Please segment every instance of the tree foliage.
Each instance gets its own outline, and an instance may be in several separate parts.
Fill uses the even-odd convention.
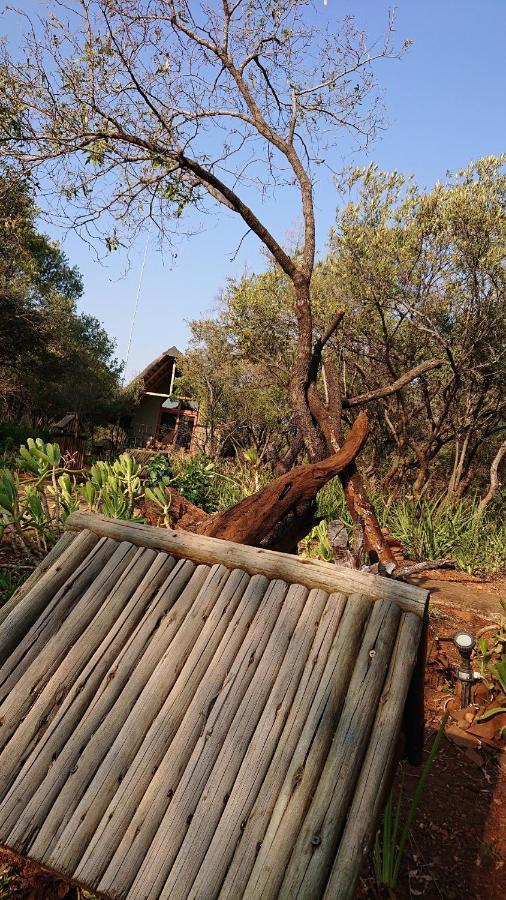
[[[218,320],[204,320],[191,323],[192,336],[189,349],[179,363],[182,373],[176,387],[179,392],[186,392],[199,401],[199,418],[205,430],[203,450],[215,457],[224,452],[249,453],[253,464],[257,465],[278,455],[286,441],[291,422],[285,386],[270,377],[270,370],[257,355],[245,352],[239,334],[228,317],[228,308]],[[231,284],[230,290],[233,297],[234,292]]]
[[[76,268],[69,265],[61,248],[38,231],[36,224],[37,212],[30,183],[11,170],[4,170],[0,176],[0,387],[1,415],[4,419],[25,417],[42,422],[47,422],[71,410],[93,420],[105,415],[113,402],[117,391],[120,368],[114,357],[114,346],[101,325],[93,316],[77,313],[76,304],[82,293],[81,278]]]
[[[329,398],[333,416],[348,418],[356,409],[366,405],[375,430],[369,469],[392,494],[408,487],[418,495],[431,477],[455,496],[462,495],[493,460],[505,428],[506,332],[505,276],[506,242],[506,176],[504,159],[490,157],[476,162],[427,192],[418,188],[412,179],[372,167],[352,172],[345,185],[354,196],[340,211],[330,237],[328,255],[317,265],[312,282],[313,342],[317,342],[335,309],[343,310],[343,323],[328,340],[318,389]],[[262,370],[265,383],[275,384],[287,407],[291,367],[296,353],[297,331],[290,280],[274,263],[264,272],[231,281],[224,293],[220,318],[200,331],[201,323],[194,323],[194,332],[200,334],[200,359],[216,376],[226,355],[220,351],[211,358],[205,329],[212,329],[215,342],[224,341],[237,360]]]
[[[290,407],[311,460],[324,459],[340,439],[316,386],[324,344],[337,325],[333,315],[323,339],[313,344],[311,285],[315,264],[316,234],[313,192],[319,166],[328,166],[329,152],[346,133],[363,146],[373,138],[382,119],[382,107],[375,86],[374,67],[378,60],[398,55],[392,44],[393,22],[389,20],[384,38],[371,44],[351,16],[329,30],[315,27],[312,0],[223,0],[222,4],[194,3],[179,0],[82,0],[71,7],[55,3],[56,14],[35,24],[28,18],[22,52],[5,51],[0,66],[0,80],[7,103],[0,123],[5,154],[31,170],[40,168],[56,188],[56,208],[88,237],[100,223],[110,227],[105,242],[113,250],[124,226],[135,232],[150,217],[163,237],[189,204],[207,209],[216,202],[237,216],[239,224],[257,237],[292,284],[297,340],[289,384]],[[298,254],[290,254],[258,211],[260,198],[280,187],[290,188],[302,219],[302,241]],[[354,517],[364,523],[371,548],[393,563],[354,465],[341,475]]]
[[[347,363],[348,379],[347,390],[359,394],[387,381],[393,382],[425,360],[442,358],[444,364],[416,379],[412,385],[380,399],[379,416],[385,432],[385,448],[394,450],[388,481],[397,486],[412,471],[417,494],[434,470],[433,461],[444,459],[450,493],[458,495],[470,485],[474,465],[480,458],[491,459],[505,425],[506,334],[505,271],[506,249],[506,179],[505,158],[487,157],[474,163],[425,192],[397,173],[385,174],[374,167],[353,174],[351,184],[359,189],[358,198],[344,209],[331,238],[332,271],[337,283],[346,286],[350,311],[346,318],[352,326],[344,331],[342,341],[343,363]]]

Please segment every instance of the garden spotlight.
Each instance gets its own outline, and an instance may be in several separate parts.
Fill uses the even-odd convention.
[[[471,656],[476,643],[476,639],[471,633],[462,630],[455,633],[452,639],[454,645],[460,654],[461,662],[456,668],[456,674],[458,679],[461,683],[461,707],[464,708],[470,705],[471,699],[471,687],[475,680],[471,664]]]

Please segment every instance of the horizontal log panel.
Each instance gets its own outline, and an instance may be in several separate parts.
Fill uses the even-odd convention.
[[[118,540],[127,540],[131,543],[193,560],[200,563],[218,562],[230,568],[242,568],[250,574],[263,574],[270,578],[281,578],[289,583],[299,583],[311,589],[319,588],[328,592],[359,593],[369,597],[373,600],[384,599],[396,600],[403,609],[422,616],[425,608],[428,592],[418,587],[383,577],[307,558],[302,558],[260,548],[247,546],[211,537],[203,536],[184,531],[153,527],[134,522],[124,522],[107,518],[98,514],[77,512],[70,515],[65,525],[68,529],[76,531],[86,528],[101,536],[105,536]]]
[[[352,897],[364,853],[368,850],[387,787],[420,636],[426,593],[385,579],[210,538],[79,514],[52,557],[0,622],[0,802],[0,843],[23,853],[67,877],[116,900],[170,900]]]

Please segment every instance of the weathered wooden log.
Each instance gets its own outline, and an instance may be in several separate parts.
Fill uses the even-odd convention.
[[[228,823],[228,843],[224,840],[220,842],[218,855],[220,866],[213,865],[213,871],[204,863],[192,888],[192,895],[196,893],[196,886],[206,878],[216,896],[234,898],[243,896],[244,888],[255,859],[255,854],[261,843],[284,776],[289,766],[322,678],[330,651],[347,599],[342,595],[330,595],[317,625],[316,632],[298,688],[282,733],[270,731],[264,747],[271,745],[270,760],[267,771],[259,771],[257,766],[250,766],[251,773],[246,772],[243,764],[244,776],[252,775],[250,779],[242,788],[238,776],[228,805],[220,822],[219,834],[223,836]],[[259,783],[252,794],[249,785],[254,778]],[[234,806],[236,814],[235,825],[230,819],[230,813]],[[212,844],[218,842],[216,832]],[[238,800],[242,804],[237,808]]]
[[[209,677],[209,669],[230,623],[233,619],[245,593],[250,579],[242,572],[233,572],[227,580],[223,581],[224,570],[220,567],[214,570],[214,580],[221,578],[221,591],[202,628],[195,629],[195,620],[192,627],[199,633],[192,648],[169,695],[131,763],[121,784],[116,790],[89,841],[75,872],[75,877],[88,884],[94,877],[94,885],[109,863],[139,806],[152,782],[154,776],[168,752],[172,760],[171,744],[184,720],[192,719],[191,742],[186,742],[185,751],[188,756],[191,747],[202,729],[202,708],[193,707],[193,715],[188,716],[188,711],[203,680]],[[158,802],[164,802],[162,813],[168,802],[168,783],[162,777],[158,781]],[[209,594],[214,587],[211,581],[202,592]],[[208,693],[208,703],[213,701]]]
[[[415,666],[412,675],[406,700],[403,727],[405,738],[405,754],[410,764],[415,765],[420,765],[422,761],[425,735],[425,719],[424,715],[425,701],[425,674],[428,643],[429,615],[428,603],[422,621],[422,627],[417,639],[417,653]]]
[[[315,507],[314,500],[319,489],[353,461],[365,442],[368,432],[368,422],[366,414],[362,412],[357,418],[342,448],[335,454],[320,462],[300,466],[278,477],[275,481],[221,513],[210,515],[188,501],[175,488],[169,488],[171,498],[170,509],[170,519],[173,526],[200,534],[219,537],[248,545],[267,546],[283,552],[295,552],[298,543],[310,531],[314,524]],[[150,501],[143,501],[142,512],[151,524],[159,524],[159,511]]]
[[[211,515],[185,498],[178,490],[173,487],[167,489],[170,493],[170,511],[169,509],[170,520],[174,527],[186,528],[191,531],[201,522],[209,520]],[[145,498],[140,505],[141,512],[151,525],[155,525],[159,524],[160,518],[160,509],[155,503]]]
[[[58,565],[49,571],[43,562],[45,570],[39,578],[39,569],[29,579],[29,585],[15,594],[1,612],[0,641],[0,665],[7,659],[9,655],[59,590],[68,580],[73,578],[80,565],[98,542],[96,534],[83,532],[74,542],[65,541],[67,545],[59,556]]]
[[[362,865],[365,860],[389,786],[396,746],[399,735],[410,675],[416,657],[422,624],[418,617],[404,613],[399,629],[387,679],[362,768],[339,847],[324,894],[324,900],[352,900]]]
[[[281,667],[234,782],[227,804],[220,817],[194,881],[187,895],[188,900],[199,900],[207,892],[208,896],[218,896],[220,887],[242,833],[242,824],[247,821],[256,797],[267,773],[272,756],[281,741],[287,717],[293,709],[293,702],[309,656],[315,635],[315,630],[324,611],[328,595],[321,591],[311,591],[291,640]],[[297,708],[299,717],[303,716],[303,709]]]
[[[193,530],[200,534],[218,537],[244,544],[258,545],[287,513],[303,502],[313,500],[318,492],[328,481],[346,468],[355,458],[360,451],[367,437],[368,431],[368,421],[365,413],[360,413],[340,450],[335,454],[322,461],[297,467],[268,485],[262,490],[246,498],[227,510],[199,523]]]
[[[319,685],[289,766],[283,778],[281,789],[277,791],[274,808],[257,854],[257,844],[242,852],[241,866],[233,864],[223,886],[223,897],[232,900],[241,895],[246,900],[276,900],[291,853],[303,820],[308,810],[326,760],[343,707],[362,638],[364,624],[370,612],[370,603],[365,597],[351,596],[348,600]]]
[[[299,542],[304,539],[318,522],[316,499],[298,504],[286,514],[262,540],[260,546],[280,552],[296,554]]]
[[[98,514],[75,512],[68,517],[65,527],[74,532],[86,528],[100,535],[161,551],[179,557],[184,557],[199,563],[219,563],[229,568],[242,568],[250,574],[264,574],[270,578],[280,578],[290,583],[298,583],[310,588],[318,587],[330,593],[338,591],[347,594],[363,594],[373,600],[388,598],[396,601],[404,609],[423,616],[428,593],[424,589],[379,576],[337,566],[309,558],[293,557],[286,554],[215,538],[204,537],[187,531],[152,527],[135,522],[110,519]]]
[[[315,524],[315,498],[318,491],[330,478],[339,475],[352,516],[363,527],[367,548],[373,552],[389,573],[395,569],[395,559],[383,535],[355,464],[355,460],[367,437],[368,423],[366,413],[361,411],[342,447],[335,454],[320,462],[300,466],[282,475],[268,486],[221,513],[210,515],[184,499],[177,490],[171,489],[171,522],[174,527],[250,545],[264,546],[284,552],[296,552],[297,545]],[[143,506],[143,512],[151,524],[157,524],[159,516],[154,505],[146,501]],[[336,444],[328,437],[329,447]]]
[[[186,584],[194,568],[192,563],[179,563],[177,572],[169,577],[176,564],[174,559],[158,553],[145,576],[111,629],[90,659],[47,727],[41,726],[41,732],[18,777],[18,790],[9,792],[0,805],[0,820],[5,830],[12,828],[12,840],[16,846],[23,846],[28,836],[34,837],[63,787],[66,772],[76,766],[85,737],[95,732],[124,687],[139,679],[138,663],[150,635],[171,607],[182,585]],[[24,746],[19,733],[10,740],[9,749],[15,759],[22,758]],[[34,719],[40,723],[40,714],[36,704],[24,720]],[[131,631],[135,630],[122,653],[117,655]],[[151,608],[145,610],[152,596],[154,598]],[[57,757],[60,767],[50,765]],[[26,795],[30,795],[30,801],[26,805]]]
[[[132,812],[129,798],[127,813],[131,820],[99,884],[99,889],[107,893],[113,890],[127,894],[169,805],[169,794],[175,791],[182,778],[189,780],[188,763],[195,746],[208,744],[213,733],[217,734],[216,747],[220,746],[223,716],[227,715],[231,722],[250,683],[286,594],[286,587],[280,582],[269,582],[265,577],[258,575],[251,578],[235,615],[229,624],[212,663],[198,687],[182,724],[170,745],[166,745],[164,758],[140,801]],[[175,828],[182,829],[190,812],[185,808],[176,822]],[[180,789],[179,797],[173,798],[175,810],[181,802],[189,803]],[[96,849],[94,840],[87,851],[86,858],[92,851],[104,852],[99,843]],[[114,812],[110,823],[116,827],[117,817]],[[102,833],[102,824],[96,834]]]
[[[214,754],[219,748],[219,753],[206,781],[195,776],[191,779],[193,815],[180,844],[165,820],[145,860],[158,868],[160,874],[150,885],[150,892],[145,895],[147,900],[186,899],[206,851],[223,807],[223,798],[229,795],[250,741],[280,672],[286,665],[290,652],[291,640],[308,597],[308,590],[293,584],[288,590],[285,603],[251,683],[232,723],[223,735],[218,748],[214,742]],[[138,879],[131,890],[134,894],[142,882]],[[138,878],[143,877],[141,868]]]
[[[291,900],[296,896],[310,898],[322,896],[335,856],[355,785],[359,775],[373,723],[370,710],[375,709],[382,691],[397,633],[401,614],[398,605],[384,601],[373,608],[361,646],[337,729],[310,807],[306,815],[293,850],[279,894],[280,900]]]
[[[347,504],[352,516],[353,522],[361,525],[363,529],[366,543],[366,549],[374,554],[389,574],[394,572],[396,565],[395,557],[382,532],[376,517],[374,509],[368,497],[361,477],[354,460],[340,472],[340,478]]]
[[[31,590],[33,586],[39,583],[42,577],[54,563],[67,549],[75,538],[75,535],[69,532],[64,532],[56,543],[47,554],[43,560],[24,582],[20,585],[12,596],[2,607],[0,611],[0,624],[5,620],[10,613],[18,604],[25,595]]]

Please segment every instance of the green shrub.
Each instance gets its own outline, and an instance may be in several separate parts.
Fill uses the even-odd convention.
[[[135,515],[135,510],[143,495],[139,466],[129,454],[123,453],[112,463],[100,461],[91,467],[89,480],[79,485],[74,474],[66,470],[62,463],[59,445],[45,442],[40,438],[28,438],[27,443],[20,446],[15,470],[0,470],[0,540],[7,530],[17,549],[33,560],[45,554],[48,548],[60,535],[67,516],[85,502],[88,509],[100,512],[115,518],[144,521]],[[21,482],[17,470],[25,472],[30,476]]]
[[[43,429],[34,428],[33,426],[4,421],[0,423],[0,452],[13,450],[18,448],[20,444],[27,442],[28,438],[35,438],[39,437],[46,441],[49,437],[49,432]]]
[[[482,517],[478,513],[478,503],[473,497],[454,502],[445,497],[418,500],[404,500],[391,506],[385,521],[393,535],[399,539],[407,554],[417,560],[428,560],[446,558],[454,562],[457,567],[471,574],[494,573],[506,569],[506,523],[502,520],[496,507],[490,507]]]
[[[165,484],[170,484],[173,480],[175,476],[172,459],[166,453],[158,453],[150,458],[146,467],[147,471],[147,475],[145,479],[145,484],[152,488]]]
[[[204,456],[196,456],[189,458],[179,458],[175,460],[175,475],[174,484],[187,500],[210,513],[216,511],[218,507],[218,496],[215,484],[216,471],[213,463]]]
[[[20,585],[25,581],[33,567],[33,563],[27,560],[15,564],[10,568],[0,570],[0,607],[7,602]]]

